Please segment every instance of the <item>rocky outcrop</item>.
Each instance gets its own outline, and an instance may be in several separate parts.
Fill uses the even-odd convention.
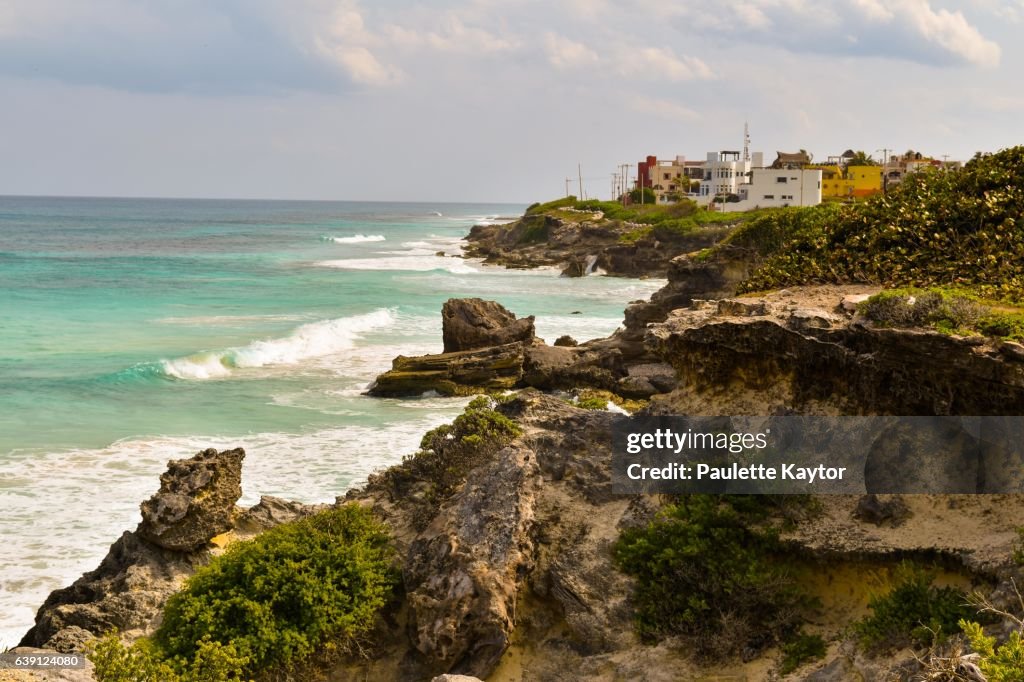
[[[565,276],[579,277],[599,271],[609,275],[635,277],[663,277],[671,259],[678,255],[701,250],[716,243],[729,233],[731,227],[706,227],[685,233],[645,225],[607,220],[599,213],[569,211],[564,217],[546,214],[526,215],[512,223],[500,225],[474,226],[467,238],[466,256],[482,258],[487,263],[513,268],[558,267]]]
[[[561,337],[553,347],[534,337],[533,317],[518,319],[499,304],[478,299],[452,299],[445,304],[443,314],[444,320],[445,348],[463,349],[439,354],[410,357],[400,356],[393,360],[392,369],[378,376],[368,393],[375,396],[416,396],[431,391],[444,395],[463,395],[528,387],[550,390],[566,390],[583,387],[623,392],[629,397],[645,398],[673,387],[671,368],[656,363],[633,369],[624,360],[618,337],[579,344],[569,337]],[[479,345],[502,342],[498,345]]]
[[[931,330],[879,328],[841,309],[840,303],[845,295],[866,292],[863,286],[825,286],[788,289],[765,296],[702,302],[691,308],[674,310],[664,322],[651,325],[646,335],[646,348],[674,366],[680,386],[674,391],[654,398],[652,411],[658,414],[775,414],[978,415],[1024,414],[1024,364],[1001,353],[997,346],[980,337],[957,337]]]
[[[64,652],[80,651],[83,644],[94,637],[115,628],[131,639],[150,633],[156,627],[163,604],[196,569],[206,564],[217,550],[210,540],[227,532],[236,537],[245,537],[287,520],[293,520],[321,508],[266,497],[249,510],[237,510],[235,504],[241,493],[240,480],[243,449],[221,451],[208,449],[190,458],[169,462],[167,471],[161,476],[161,489],[142,505],[143,520],[134,532],[127,531],[115,542],[97,568],[86,573],[69,587],[52,592],[37,613],[36,622],[20,643],[25,646],[44,647]]]
[[[141,538],[166,549],[188,552],[204,547],[212,538],[231,529],[231,517],[235,502],[241,497],[241,468],[245,453],[239,448],[221,452],[211,449],[203,451],[189,459],[169,462],[168,470],[160,477],[161,487],[155,495],[141,505],[142,521],[136,531]]]
[[[534,320],[533,316],[520,319],[498,303],[477,298],[464,298],[462,299],[449,299],[442,307],[442,323],[443,353],[449,353],[517,343],[532,343],[535,337]]]

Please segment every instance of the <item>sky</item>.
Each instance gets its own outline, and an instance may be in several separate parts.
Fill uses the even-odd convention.
[[[611,173],[650,154],[703,159],[708,151],[742,148],[744,123],[748,122],[754,152],[810,150],[819,161],[850,148],[881,156],[880,149],[913,150],[957,159],[1018,144],[1022,141],[1024,0],[754,0],[725,3],[700,0],[431,0],[88,0],[0,0],[0,194],[502,202],[525,203],[564,195],[568,176],[571,191],[601,198],[611,196]]]

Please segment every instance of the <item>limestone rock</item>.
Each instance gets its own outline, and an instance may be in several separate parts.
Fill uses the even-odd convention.
[[[898,496],[892,496],[888,499],[882,499],[876,494],[869,494],[861,497],[854,512],[854,517],[862,521],[879,526],[886,523],[894,527],[901,525],[912,514],[905,502]]]
[[[212,538],[230,529],[232,525],[232,514],[235,503],[241,496],[241,467],[245,452],[239,448],[220,452],[213,449],[203,451],[189,459],[172,461],[161,478],[161,489],[141,506],[143,519],[138,529],[140,537],[166,549],[189,552],[201,548]]]
[[[375,396],[415,396],[430,391],[435,391],[443,395],[468,395],[485,390],[502,390],[516,387],[523,374],[524,352],[522,343],[515,342],[481,349],[412,357],[399,356],[393,360],[392,369],[378,376],[368,393]]]
[[[553,345],[561,347],[574,347],[579,345],[577,341],[572,336],[568,335],[563,335],[556,339]]]
[[[449,299],[442,308],[442,333],[445,353],[479,349],[519,342],[532,342],[535,335],[533,316],[520,319],[498,303],[477,298]]]
[[[520,580],[531,569],[533,544],[529,533],[533,520],[534,492],[527,483],[536,475],[536,459],[530,450],[511,446],[502,450],[495,461],[473,471],[461,492],[449,502],[410,548],[404,569],[405,586],[415,617],[413,642],[417,649],[442,670],[486,677],[495,667],[508,646],[511,633],[515,626],[515,608]]]
[[[430,682],[482,682],[479,678],[470,676],[462,675],[443,674],[435,677]]]
[[[843,297],[840,304],[840,308],[844,311],[850,313],[856,312],[859,304],[865,301],[872,296],[869,294],[850,294]]]

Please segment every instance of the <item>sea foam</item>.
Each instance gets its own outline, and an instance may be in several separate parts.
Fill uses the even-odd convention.
[[[200,352],[182,358],[160,361],[165,374],[173,378],[191,380],[202,380],[228,377],[236,369],[257,368],[280,365],[295,365],[305,360],[331,355],[352,348],[361,334],[386,327],[395,321],[395,312],[390,309],[379,309],[370,313],[308,323],[297,328],[286,337],[254,341],[244,346],[215,351]]]
[[[342,237],[328,237],[327,239],[332,242],[341,244],[356,243],[378,242],[385,241],[386,237],[383,235],[371,235],[357,234],[352,236]]]

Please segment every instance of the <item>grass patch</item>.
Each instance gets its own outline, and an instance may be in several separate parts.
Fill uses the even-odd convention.
[[[186,581],[184,588],[166,602],[162,624],[151,639],[124,648],[113,634],[98,642],[91,655],[100,682],[124,682],[135,680],[192,681],[246,679],[274,670],[283,671],[324,650],[342,652],[357,650],[359,641],[372,627],[377,613],[388,601],[399,578],[393,566],[390,539],[385,527],[365,508],[351,504],[270,529],[250,541],[237,542]]]
[[[784,552],[777,535],[788,519],[809,501],[801,497],[690,495],[667,507],[648,526],[624,531],[612,550],[619,569],[637,578],[634,596],[636,626],[641,637],[650,641],[673,635],[683,638],[698,658],[717,659],[733,656],[746,649],[759,650],[794,636],[802,620],[802,614],[812,601],[779,558]]]

